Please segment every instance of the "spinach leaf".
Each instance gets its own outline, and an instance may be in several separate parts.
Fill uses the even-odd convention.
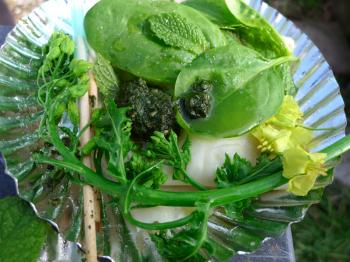
[[[133,74],[139,77],[161,84],[174,84],[177,76],[180,71],[185,65],[189,63],[197,56],[193,51],[199,52],[203,49],[212,48],[226,45],[226,40],[219,27],[211,22],[200,13],[192,8],[168,1],[134,0],[125,1],[123,0],[102,0],[95,5],[87,14],[84,21],[87,38],[89,43],[94,49],[111,62],[113,66]],[[184,22],[180,33],[182,41],[186,45],[175,44],[174,37],[176,37],[169,33],[179,29],[174,27],[168,28],[169,32],[164,28],[155,29],[156,20],[170,15],[172,19],[171,25],[180,21]],[[187,28],[196,28],[196,38],[201,38],[200,45],[195,45],[190,48],[188,43],[192,42],[194,35],[190,34],[184,31],[185,26]],[[161,16],[156,19],[155,16]]]
[[[179,110],[177,117],[179,124],[190,132],[219,137],[226,137],[237,136],[247,132],[254,127],[265,121],[276,113],[282,102],[284,94],[285,73],[280,66],[292,60],[292,57],[283,57],[275,59],[265,59],[258,53],[251,49],[238,44],[217,48],[207,51],[194,60],[190,65],[182,70],[177,79],[175,89],[175,97],[181,101],[187,98],[186,96],[191,93],[191,89],[198,81],[209,82],[213,86],[210,92],[211,98],[211,108],[206,118],[190,119],[180,103]]]
[[[252,8],[250,7],[241,0],[187,0],[185,4],[204,13],[209,19],[223,28],[232,30],[239,38],[243,44],[251,47],[268,58],[274,58],[284,56],[289,56],[290,52],[282,39],[276,30],[262,17]]]
[[[9,198],[0,199],[0,261],[9,262],[25,262],[36,261],[46,238],[49,227],[47,223],[37,217],[32,208],[27,202],[16,197],[9,197]]]
[[[201,12],[206,15],[206,17],[226,31],[231,31],[243,45],[250,47],[261,54],[265,57],[270,59],[285,56],[290,56],[291,53],[283,40],[277,31],[258,13],[256,11],[241,0],[189,0],[184,3]],[[285,93],[293,95],[296,91],[296,88],[293,82],[291,74],[291,69],[289,64],[281,66],[284,72],[285,84]],[[232,40],[230,36],[228,41]]]
[[[183,3],[183,4],[191,7],[201,12],[206,15],[206,17],[216,24],[220,26],[225,28],[228,27],[237,27],[241,25],[241,22],[234,16],[232,14],[227,5],[225,0],[188,0]]]

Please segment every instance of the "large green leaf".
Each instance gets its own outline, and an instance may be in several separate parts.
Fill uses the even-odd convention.
[[[244,133],[273,116],[281,105],[284,94],[284,73],[279,66],[289,61],[291,57],[283,57],[276,59],[266,59],[253,50],[238,44],[229,46],[213,49],[206,52],[193,61],[191,65],[182,70],[176,82],[175,93],[176,98],[181,99],[186,97],[195,83],[202,80],[209,82],[213,85],[212,90],[210,90],[211,102],[211,108],[208,116],[204,118],[194,119],[190,119],[186,111],[181,106],[179,111],[178,118],[180,124],[191,132],[220,137],[238,136]]]
[[[241,0],[189,0],[185,2],[185,4],[205,14],[208,19],[215,23],[226,31],[232,32],[235,40],[239,40],[242,44],[251,48],[260,53],[265,57],[269,59],[292,55],[291,53],[281,36],[260,14]],[[284,72],[285,84],[285,92],[288,94],[295,94],[296,89],[292,79],[290,65],[286,64],[282,66]],[[225,34],[231,38],[230,34]]]
[[[197,28],[208,43],[204,48],[211,48],[226,45],[226,39],[218,27],[197,11],[186,6],[167,1],[133,0],[126,1],[122,0],[102,0],[93,7],[87,14],[85,18],[85,28],[88,40],[91,46],[106,58],[111,61],[113,66],[129,72],[135,75],[154,82],[165,84],[174,84],[177,76],[180,71],[184,66],[192,61],[197,56],[193,52],[182,46],[175,46],[174,39],[170,39],[170,34],[165,38],[165,29],[163,26],[162,33],[160,28],[156,29],[152,25],[156,15],[165,14],[170,17],[176,17],[185,23],[182,28]],[[190,43],[193,36],[186,34],[182,29],[181,33],[183,42]],[[203,49],[196,46],[196,51]],[[186,42],[183,37],[186,36]]]
[[[5,262],[27,262],[36,261],[44,244],[49,228],[50,228],[48,224],[37,216],[31,206],[26,202],[16,197],[9,197],[11,198],[0,199],[0,261]]]
[[[290,52],[281,37],[275,29],[262,17],[252,8],[250,7],[241,0],[189,0],[184,3],[204,13],[209,19],[223,28],[232,30],[236,34],[238,35],[243,44],[251,47],[261,53],[266,57],[273,58],[290,55]]]

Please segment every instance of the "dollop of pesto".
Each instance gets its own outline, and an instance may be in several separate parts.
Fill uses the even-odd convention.
[[[159,131],[168,134],[172,129],[175,130],[177,126],[175,116],[173,103],[170,95],[156,88],[149,87],[144,79],[139,79],[127,83],[125,89],[126,105],[130,107],[128,114],[132,121],[133,129],[133,134],[138,137],[147,138],[152,135],[155,131]]]
[[[180,104],[183,110],[187,116],[191,119],[195,119],[206,118],[209,114],[211,106],[211,98],[210,93],[213,88],[213,84],[211,82],[204,80],[199,80],[193,84],[191,88],[189,93],[187,93],[185,97],[180,100]]]

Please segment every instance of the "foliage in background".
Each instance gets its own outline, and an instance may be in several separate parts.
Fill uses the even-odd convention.
[[[0,262],[29,262],[36,261],[37,258],[43,245],[50,227],[48,223],[38,218],[30,204],[16,197],[9,197],[9,198],[0,199]]]
[[[350,192],[349,188],[335,181],[326,191],[320,204],[312,206],[309,210],[305,218],[301,223],[295,224],[292,226],[295,248],[296,260],[300,262],[307,261],[335,261],[350,261],[350,235],[349,231],[350,227]]]
[[[319,8],[324,4],[325,0],[298,0],[296,1],[298,5],[299,5],[303,8],[310,10],[314,9]]]

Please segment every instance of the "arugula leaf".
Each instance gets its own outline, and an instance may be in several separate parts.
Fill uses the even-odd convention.
[[[209,214],[209,204],[199,203],[198,206],[198,210],[194,215],[192,221],[183,227],[181,231],[177,230],[160,231],[159,233],[151,235],[151,239],[155,242],[157,248],[161,255],[171,260],[194,261],[205,261],[202,257],[198,252],[201,248],[206,248],[207,237],[207,226]]]
[[[186,171],[186,167],[189,162],[191,158],[190,147],[190,141],[187,136],[182,147],[179,146],[177,136],[175,132],[171,130],[171,131],[167,139],[163,133],[156,131],[153,136],[150,137],[152,142],[148,144],[148,149],[146,153],[147,156],[155,161],[164,160],[166,164],[173,168],[173,179],[182,181],[183,182],[191,184],[194,187],[200,190],[207,190],[204,186],[192,179]]]
[[[161,40],[167,45],[187,50],[192,52],[196,54],[200,54],[205,50],[209,48],[209,44],[206,39],[200,27],[190,21],[186,18],[178,14],[173,12],[174,13],[163,13],[158,15],[154,15],[149,18],[148,21],[150,24],[150,28],[153,33]]]
[[[36,261],[44,244],[49,228],[49,224],[38,218],[31,207],[27,202],[16,197],[9,197],[9,198],[0,199],[0,261],[12,262],[27,262]]]
[[[81,150],[82,154],[87,155],[96,149],[100,150],[105,156],[107,160],[107,170],[110,175],[122,183],[127,183],[127,176],[124,163],[127,155],[133,149],[134,145],[130,138],[131,134],[131,121],[126,115],[128,108],[124,107],[118,108],[114,101],[108,98],[105,102],[105,110],[103,109],[95,111],[92,122],[95,126],[96,134]]]
[[[251,172],[253,168],[251,163],[247,160],[243,158],[242,158],[236,153],[231,161],[230,157],[226,153],[225,157],[225,161],[222,167],[221,167],[217,169],[216,178],[215,180],[218,186],[218,188],[222,188],[229,187],[233,184],[237,183],[241,180],[247,177]]]
[[[103,151],[107,159],[107,170],[111,176],[117,178],[120,183],[127,183],[127,175],[125,169],[124,163],[125,158],[132,148],[133,144],[130,138],[131,134],[131,121],[126,115],[128,108],[118,108],[112,99],[108,99],[105,103],[106,107],[106,112],[107,118],[102,117],[101,115],[102,127],[97,130],[95,137],[81,150],[85,153],[90,153],[93,149],[98,148]],[[97,120],[96,125],[101,124]]]
[[[219,168],[217,169],[215,182],[216,181],[218,188],[225,188],[230,187],[233,185],[238,185],[253,181],[259,178],[270,175],[282,170],[282,159],[278,156],[271,160],[268,155],[264,154],[260,155],[254,167],[247,159],[241,157],[237,154],[235,154],[232,160],[226,155],[224,164]]]
[[[149,169],[156,164],[156,161],[151,160],[143,155],[134,151],[130,161],[126,162],[125,168],[129,180],[136,178],[139,174]],[[149,188],[158,189],[161,185],[165,183],[167,179],[167,177],[158,165],[152,169],[147,177],[140,179],[138,183],[144,186]]]
[[[277,172],[282,170],[282,161],[281,157],[275,157],[274,159],[270,159],[268,155],[264,154],[260,155],[254,167],[247,159],[241,157],[236,153],[232,159],[226,154],[225,161],[221,167],[217,169],[215,182],[216,182],[218,188],[225,188],[232,187],[232,185],[239,185],[250,182],[256,180],[265,176],[271,175]],[[244,209],[251,207],[252,199],[246,199],[241,201],[231,203],[223,206],[226,214],[228,216],[239,221],[244,220]]]

